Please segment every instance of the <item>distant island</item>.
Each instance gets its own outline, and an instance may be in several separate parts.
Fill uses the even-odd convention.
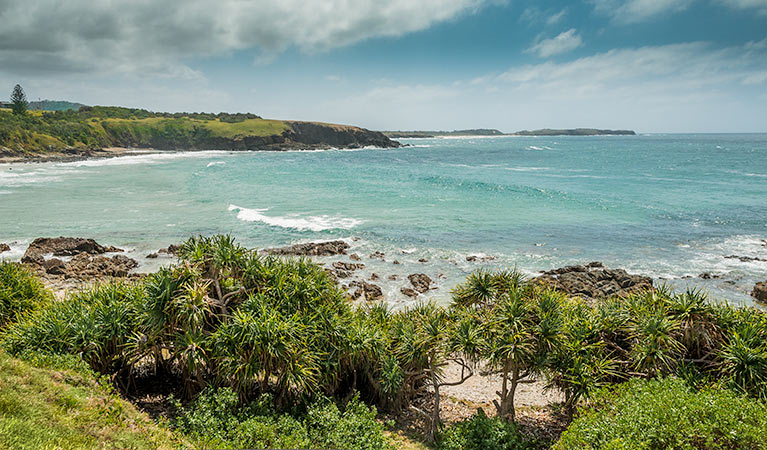
[[[511,133],[504,133],[496,129],[469,129],[449,131],[382,131],[383,134],[392,139],[415,138],[429,138],[459,136],[590,136],[613,135],[637,135],[633,130],[616,130],[585,128],[567,129],[550,129],[529,130],[524,130]]]
[[[98,106],[80,106],[76,103],[46,100],[37,105],[33,102],[24,114],[15,114],[9,109],[0,109],[0,160],[54,159],[112,155],[126,148],[140,148],[162,150],[267,150],[380,147],[385,148],[400,147],[399,143],[379,132],[348,125],[265,119],[252,113],[166,113],[120,107]],[[50,110],[33,110],[32,106],[43,107]]]

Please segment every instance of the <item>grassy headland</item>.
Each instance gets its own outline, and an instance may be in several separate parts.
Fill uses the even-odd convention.
[[[370,146],[383,147],[395,147],[399,145],[379,133],[352,126],[264,119],[253,114],[157,113],[144,110],[116,107],[82,107],[77,110],[51,111],[29,111],[23,115],[13,115],[10,110],[0,109],[0,157],[48,157],[58,155],[87,155],[91,152],[112,147],[151,148],[161,150],[277,150],[289,148],[356,147]]]

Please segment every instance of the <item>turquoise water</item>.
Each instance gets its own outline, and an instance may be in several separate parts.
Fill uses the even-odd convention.
[[[653,135],[630,137],[517,137],[402,140],[412,146],[399,149],[334,150],[313,152],[207,152],[136,154],[121,158],[75,162],[0,165],[0,241],[12,243],[11,258],[18,258],[29,241],[38,236],[68,235],[89,237],[129,249],[129,254],[139,257],[192,234],[232,233],[244,244],[260,248],[319,239],[349,238],[356,252],[364,256],[378,249],[388,255],[385,263],[364,259],[367,274],[375,272],[382,276],[423,272],[438,280],[440,288],[431,295],[444,301],[450,288],[479,264],[465,261],[468,254],[493,255],[490,266],[515,266],[528,272],[595,260],[669,281],[675,288],[693,284],[736,302],[749,302],[747,293],[757,279],[767,279],[767,263],[723,258],[728,254],[767,258],[767,156],[767,135]],[[397,293],[403,282],[382,283],[394,303],[406,301]],[[701,280],[696,276],[705,271],[723,274],[719,280]],[[145,271],[167,261],[143,261]]]

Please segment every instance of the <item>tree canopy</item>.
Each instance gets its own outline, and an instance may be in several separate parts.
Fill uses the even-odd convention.
[[[14,114],[21,115],[25,114],[27,110],[28,102],[23,89],[18,83],[13,89],[11,96],[12,110]]]

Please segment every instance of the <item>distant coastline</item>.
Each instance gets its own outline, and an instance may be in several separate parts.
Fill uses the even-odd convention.
[[[523,130],[512,133],[504,133],[496,129],[472,129],[448,131],[382,131],[383,134],[392,139],[423,138],[449,137],[460,136],[606,136],[610,135],[629,136],[633,136],[637,134],[632,130],[618,130],[587,128],[563,129],[547,129],[529,130]]]

